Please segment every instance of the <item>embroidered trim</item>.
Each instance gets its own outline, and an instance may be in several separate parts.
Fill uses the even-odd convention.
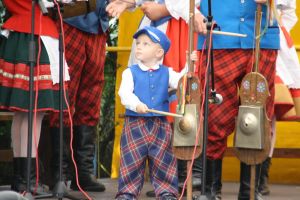
[[[29,81],[29,76],[26,76],[22,74],[13,74],[6,72],[4,72],[1,68],[0,70],[0,74],[1,74],[5,77],[9,78],[14,79],[14,78],[21,79],[28,81]],[[34,76],[34,81],[39,80],[52,80],[52,79],[51,75],[40,75],[37,79],[37,76]]]

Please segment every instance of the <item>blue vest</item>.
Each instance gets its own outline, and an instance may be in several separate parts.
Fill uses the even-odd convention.
[[[110,20],[109,19],[105,10],[107,4],[107,0],[96,0],[96,10],[87,14],[82,15],[68,18],[63,21],[70,25],[77,28],[82,31],[89,33],[95,34],[104,33],[106,32],[109,26],[108,21]]]
[[[133,93],[138,97],[140,101],[147,105],[149,109],[153,109],[168,112],[169,110],[168,90],[169,80],[169,70],[167,66],[160,65],[159,69],[151,71],[150,70],[146,71],[141,70],[138,65],[134,65],[130,67],[131,72],[133,77],[134,85],[134,89]],[[134,112],[126,108],[125,116],[146,116],[144,117],[163,116],[161,115],[153,113],[141,114]]]
[[[213,49],[249,49],[254,48],[254,29],[256,4],[254,0],[213,0],[212,3],[212,14],[218,26],[220,27],[221,31],[232,32],[236,33],[247,34],[247,38],[233,37],[231,36],[213,35]],[[263,36],[261,40],[261,48],[266,49],[279,49],[279,29],[276,22],[271,26],[269,25],[266,32]],[[263,31],[267,22],[266,17],[266,13],[267,9],[266,5],[263,5],[262,8],[263,13],[261,26]],[[207,1],[201,1],[201,11],[204,16],[207,16],[208,12],[208,8]],[[198,49],[202,49],[202,46],[205,36],[199,34],[198,43]]]

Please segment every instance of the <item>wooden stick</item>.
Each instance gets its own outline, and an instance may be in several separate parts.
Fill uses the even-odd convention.
[[[192,191],[193,193],[192,186],[192,173],[188,178],[187,183],[187,200],[192,200]],[[191,162],[189,159],[187,162],[187,176],[188,176],[188,172],[191,166]]]
[[[242,37],[247,37],[247,34],[242,34],[230,32],[219,31],[213,30],[213,32],[212,30],[213,34],[223,35],[227,36]]]
[[[256,165],[251,165],[250,180],[250,200],[254,200],[255,198],[255,183],[256,169]]]
[[[149,109],[146,111],[150,112],[163,115],[168,116],[176,117],[181,118],[184,116],[179,114],[174,113],[161,111],[152,109]]]

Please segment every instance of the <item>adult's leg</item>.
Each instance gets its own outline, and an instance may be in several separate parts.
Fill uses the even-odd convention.
[[[215,87],[218,93],[222,95],[223,99],[222,104],[218,105],[213,104],[209,105],[209,113],[208,124],[209,128],[207,148],[206,191],[208,196],[213,199],[221,199],[221,194],[222,184],[221,180],[222,174],[222,158],[227,146],[227,136],[234,131],[235,123],[235,117],[237,114],[239,102],[237,95],[237,84],[241,78],[243,73],[245,74],[245,67],[247,63],[248,55],[242,51],[234,50],[215,50],[214,53],[215,79]],[[205,75],[205,70],[201,70],[203,78]]]
[[[12,189],[19,192],[22,192],[26,190],[27,172],[27,155],[28,133],[28,113],[16,112],[16,121],[13,125],[19,124],[19,134],[13,133],[15,135],[19,135],[19,142],[13,143],[15,145],[16,143],[20,144],[20,153],[15,155],[19,157],[14,158],[14,166],[17,170],[18,177],[12,186]],[[30,159],[31,165],[30,182],[31,184],[30,189],[32,192],[36,190],[36,194],[46,194],[48,191],[48,187],[39,183],[37,187],[36,186],[36,155],[39,142],[42,121],[45,113],[41,112],[37,112],[36,117],[33,123],[33,131],[31,149],[32,147],[31,161]],[[17,131],[16,127],[12,127],[12,131]]]
[[[85,46],[86,60],[80,76],[80,83],[76,98],[75,112],[73,117],[74,127],[74,140],[79,141],[74,143],[75,155],[76,161],[78,164],[79,171],[79,180],[82,187],[89,191],[104,191],[105,189],[104,185],[97,180],[93,172],[94,168],[93,162],[95,155],[96,135],[96,125],[98,124],[100,115],[100,108],[102,92],[104,85],[104,68],[105,54],[106,34],[97,35],[89,34],[84,34],[85,41]],[[75,181],[72,181],[71,188],[76,189]],[[83,156],[88,155],[90,156]]]
[[[81,79],[81,74],[86,60],[85,47],[85,43],[84,36],[81,31],[65,23],[64,24],[65,48],[65,55],[69,68],[69,73],[71,78],[68,84],[68,93],[70,110],[72,115],[71,118],[72,118],[75,111],[76,103],[76,98]],[[52,143],[52,157],[51,161],[52,163],[53,185],[51,185],[52,188],[56,182],[57,184],[59,177],[59,134],[59,112],[53,112],[49,114],[50,128],[51,137]],[[63,149],[63,161],[62,165],[63,173],[63,180],[68,179],[67,177],[73,175],[73,173],[67,174],[69,172],[72,165],[69,161],[70,155],[70,147],[68,139],[70,136],[70,123],[68,113],[64,113],[64,125],[63,136],[64,140]],[[76,35],[76,37],[73,36]]]
[[[240,185],[238,197],[238,200],[249,200],[250,198],[250,186],[251,170],[251,166],[246,164],[242,162],[240,164]],[[261,171],[261,165],[256,165],[255,184],[255,200],[262,200],[261,196],[258,190],[259,179]]]

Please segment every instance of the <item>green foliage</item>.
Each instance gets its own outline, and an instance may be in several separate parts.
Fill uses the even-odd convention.
[[[0,121],[0,138],[1,136],[0,143],[0,149],[9,149],[11,144],[11,137],[10,133],[11,127],[11,121]]]
[[[12,177],[13,173],[13,169],[12,162],[6,163],[2,163],[1,161],[0,166],[0,185],[7,185],[11,183],[12,181],[13,175]]]
[[[3,23],[3,18],[5,15],[5,7],[3,5],[2,1],[0,0],[0,28]]]
[[[102,96],[101,103],[101,115],[99,123],[98,152],[98,171],[97,169],[98,176],[105,177],[109,177],[110,175],[111,168],[114,139],[115,122],[114,118],[115,108],[115,91],[116,73],[116,69],[117,52],[109,52],[106,54],[105,73],[105,85]],[[117,46],[117,39],[118,31],[117,27],[118,23],[114,18],[110,22],[110,31],[107,43],[108,46]]]

